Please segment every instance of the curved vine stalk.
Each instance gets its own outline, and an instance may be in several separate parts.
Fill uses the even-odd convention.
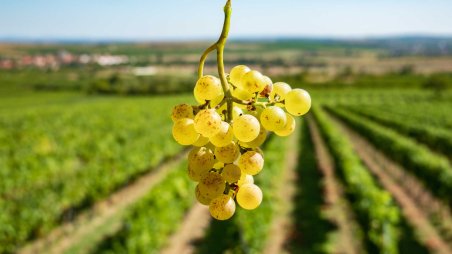
[[[231,4],[231,0],[227,0],[226,4],[224,8],[225,17],[222,32],[218,41],[205,50],[200,60],[198,71],[198,78],[201,78],[203,75],[204,65],[207,57],[212,51],[217,50],[217,62],[218,72],[223,90],[225,98],[227,105],[227,114],[226,118],[227,122],[232,122],[233,98],[230,91],[230,87],[228,82],[226,76],[224,68],[224,50],[228,36],[230,28],[230,20],[232,11]]]

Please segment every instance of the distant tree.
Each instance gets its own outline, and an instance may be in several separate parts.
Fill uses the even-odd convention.
[[[399,69],[399,74],[402,75],[410,75],[414,73],[415,71],[415,67],[413,65],[409,64],[402,66],[400,70]]]
[[[441,97],[443,93],[448,87],[448,81],[445,75],[437,74],[433,74],[435,75],[432,75],[424,82],[423,87],[429,89],[433,91],[435,96],[437,97]]]

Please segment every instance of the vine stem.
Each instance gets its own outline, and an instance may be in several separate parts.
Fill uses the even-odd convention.
[[[226,4],[224,8],[225,17],[222,31],[220,37],[217,42],[212,45],[206,49],[201,57],[199,66],[198,71],[198,78],[202,78],[203,74],[204,65],[207,57],[212,51],[217,50],[217,62],[218,72],[223,90],[225,98],[227,105],[227,114],[226,119],[229,124],[232,120],[233,98],[230,91],[230,87],[228,82],[226,76],[224,68],[224,50],[227,40],[230,28],[230,22],[232,10],[231,5],[231,0],[227,0]]]

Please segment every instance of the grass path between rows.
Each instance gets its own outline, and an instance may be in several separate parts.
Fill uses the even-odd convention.
[[[353,215],[352,209],[345,198],[344,188],[338,179],[337,170],[335,166],[334,161],[318,128],[317,124],[312,117],[309,117],[307,121],[314,146],[317,164],[320,171],[324,179],[323,183],[324,199],[325,203],[324,210],[329,220],[337,226],[337,237],[333,243],[332,250],[335,253],[345,253],[354,254],[363,253],[364,248],[362,244],[355,235],[359,228]]]
[[[106,199],[99,201],[89,209],[83,212],[72,221],[63,224],[44,237],[31,242],[17,252],[21,254],[44,253],[50,254],[71,253],[84,253],[97,242],[102,240],[103,237],[119,229],[121,225],[121,218],[126,208],[134,203],[147,194],[152,187],[161,180],[176,165],[187,156],[188,151],[186,150],[173,157],[160,163],[161,164],[129,185],[112,194]]]
[[[416,183],[414,179],[409,179],[408,176],[402,173],[404,170],[399,167],[379,151],[370,143],[351,129],[337,119],[334,119],[350,139],[354,147],[354,149],[372,173],[376,176],[383,187],[390,192],[401,208],[403,213],[407,220],[416,231],[421,241],[428,249],[434,253],[452,253],[452,243],[447,244],[447,240],[444,240],[441,235],[429,220],[428,214],[414,199],[415,189],[424,189],[420,183]],[[422,190],[424,200],[429,200],[431,208],[441,206],[439,201],[436,200],[424,190]],[[402,176],[403,174],[403,179],[398,180],[393,176],[397,173]],[[401,183],[410,183],[410,185]],[[424,208],[428,207],[427,204]]]

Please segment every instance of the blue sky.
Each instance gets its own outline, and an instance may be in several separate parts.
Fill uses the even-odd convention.
[[[129,39],[164,40],[208,39],[216,37],[221,28],[223,16],[222,10],[225,0],[81,0],[74,1],[50,0],[0,0],[0,37],[22,37],[38,39],[53,38]],[[231,36],[236,38],[251,37],[294,36],[323,37],[358,37],[417,34],[452,35],[452,0],[444,0],[330,0],[233,0],[233,11]]]

